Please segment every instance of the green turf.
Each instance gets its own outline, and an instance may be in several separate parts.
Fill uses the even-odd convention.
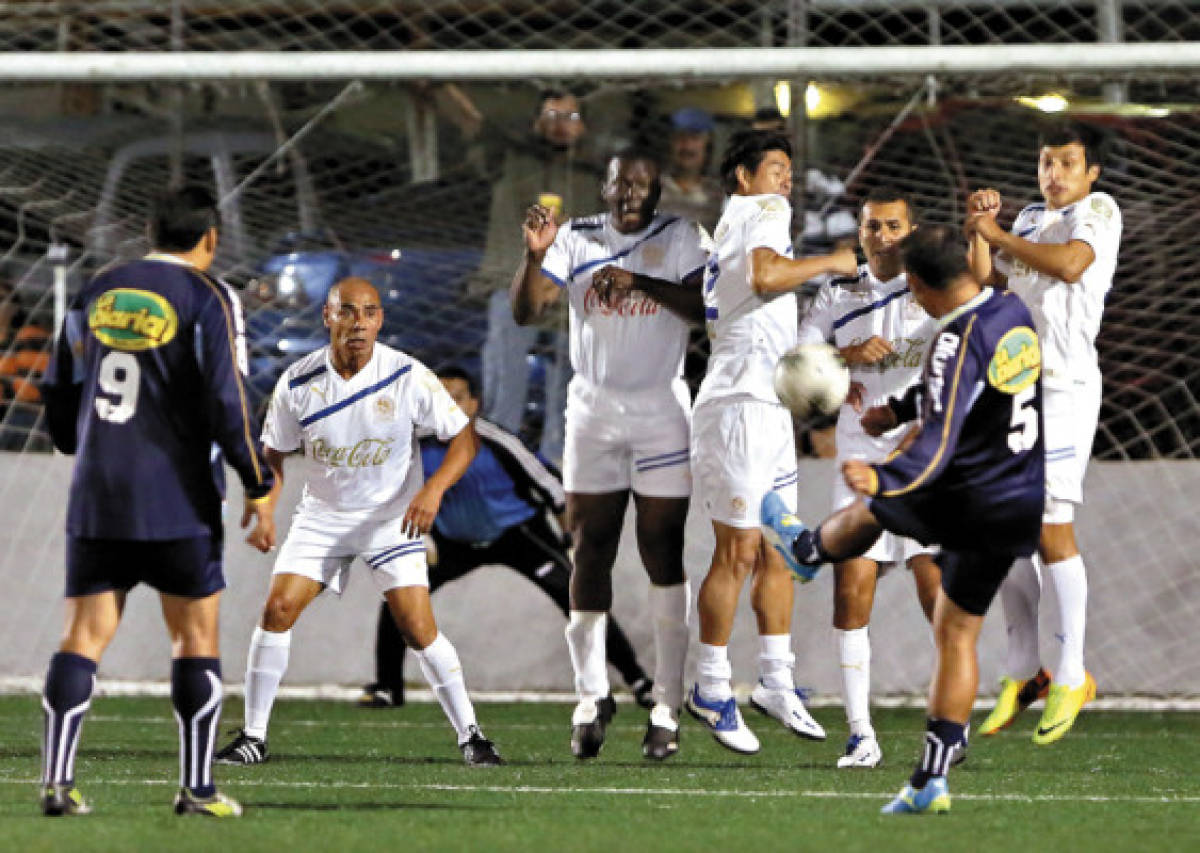
[[[1088,712],[1066,739],[1051,747],[1034,747],[1028,740],[1037,715],[1030,713],[1002,736],[975,741],[967,763],[952,773],[953,811],[946,817],[880,817],[877,808],[903,784],[920,743],[921,715],[914,711],[882,711],[875,718],[888,764],[875,772],[833,770],[845,733],[840,708],[820,709],[815,714],[831,733],[827,743],[805,743],[750,710],[748,719],[764,743],[759,755],[741,758],[720,748],[693,721],[685,721],[681,753],[663,765],[651,765],[639,755],[645,713],[623,704],[600,760],[577,763],[567,749],[569,708],[559,705],[484,705],[479,708],[483,725],[510,763],[506,767],[476,770],[462,766],[450,732],[435,705],[372,712],[330,702],[280,702],[271,730],[272,761],[252,768],[217,767],[218,784],[247,807],[242,820],[176,819],[169,810],[177,772],[177,733],[166,699],[101,698],[93,705],[77,760],[78,784],[94,805],[94,815],[74,819],[41,817],[35,805],[41,713],[36,696],[0,696],[0,836],[4,850],[204,850],[344,853],[353,850],[667,851],[820,850],[1092,850],[1200,849],[1200,716],[1192,714]],[[240,720],[240,701],[226,705],[225,721]]]

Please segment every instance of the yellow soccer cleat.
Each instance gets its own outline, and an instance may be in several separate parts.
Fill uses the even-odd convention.
[[[1047,696],[1051,681],[1050,674],[1044,669],[1040,669],[1033,677],[1024,681],[1001,677],[1002,688],[994,708],[978,729],[978,733],[985,736],[994,735],[1011,725],[1017,716],[1036,700]]]
[[[242,808],[237,801],[219,792],[215,793],[210,797],[197,797],[186,789],[181,789],[174,800],[174,810],[177,815],[198,815],[221,818],[238,817],[242,815]]]
[[[43,813],[48,816],[73,816],[86,815],[91,812],[91,808],[77,788],[72,785],[58,784],[49,784],[44,787],[41,795],[40,802]]]
[[[1044,711],[1032,739],[1034,744],[1043,745],[1052,743],[1060,739],[1070,730],[1083,706],[1096,697],[1096,682],[1090,673],[1085,673],[1084,683],[1075,689],[1059,684],[1051,684]]]

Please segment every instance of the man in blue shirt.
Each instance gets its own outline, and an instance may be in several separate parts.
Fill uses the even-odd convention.
[[[91,810],[74,785],[74,762],[82,721],[90,705],[98,662],[116,632],[129,589],[142,582],[158,590],[172,648],[171,697],[180,729],[182,787],[175,801],[175,813],[233,817],[242,813],[239,804],[216,791],[211,774],[212,746],[222,702],[218,640],[219,598],[225,583],[222,570],[222,453],[242,480],[245,498],[242,526],[256,522],[247,542],[265,553],[274,544],[275,528],[269,499],[275,480],[261,453],[244,382],[246,357],[241,306],[233,291],[207,274],[216,250],[219,218],[214,197],[203,187],[187,186],[161,196],[147,226],[153,251],[142,259],[103,270],[79,292],[67,312],[44,388],[50,432],[59,451],[76,455],[67,516],[66,629],[60,649],[51,659],[43,696],[45,713],[41,805],[46,815],[80,815]]]
[[[463,477],[445,493],[432,529],[429,574],[430,592],[487,564],[512,567],[539,587],[566,616],[569,611],[570,560],[567,537],[547,519],[547,512],[561,514],[565,508],[565,494],[558,478],[543,461],[528,450],[516,436],[477,415],[481,403],[474,378],[458,367],[448,367],[436,373],[454,400],[474,423],[481,447]],[[387,707],[404,703],[403,666],[406,646],[386,608],[380,610],[376,646],[376,682],[366,685],[358,703],[365,707]],[[653,683],[639,663],[628,639],[619,626],[610,620],[607,635],[607,660],[620,672],[641,707],[651,706]],[[446,445],[430,437],[420,443],[424,471],[436,471],[446,452]]]
[[[930,693],[924,753],[907,786],[882,811],[888,814],[946,812],[950,807],[946,770],[962,745],[978,682],[977,641],[987,609],[1015,558],[1031,555],[1038,543],[1044,500],[1044,465],[1040,343],[1029,311],[1017,296],[982,287],[970,272],[961,235],[937,225],[916,230],[900,244],[912,296],[939,324],[928,350],[922,380],[901,399],[867,410],[861,424],[871,436],[919,418],[921,424],[886,462],[873,464],[851,459],[841,466],[846,485],[863,498],[836,512],[813,530],[806,529],[773,494],[762,503],[763,533],[801,580],[811,579],[818,566],[865,553],[884,529],[942,547],[936,558],[943,575],[932,618],[938,657]]]

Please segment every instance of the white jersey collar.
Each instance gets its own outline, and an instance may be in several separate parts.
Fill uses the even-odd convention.
[[[989,286],[983,288],[979,294],[941,317],[937,319],[938,329],[943,328],[964,312],[971,310],[991,298],[994,289]]]
[[[159,262],[170,263],[179,266],[195,268],[195,266],[178,255],[160,252],[150,252],[143,257],[143,260],[155,261]]]

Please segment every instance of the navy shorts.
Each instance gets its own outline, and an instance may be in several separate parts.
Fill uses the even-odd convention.
[[[941,570],[941,586],[947,597],[966,612],[983,617],[994,599],[1015,558],[1012,554],[969,552],[943,550],[934,558]]]
[[[75,597],[116,590],[127,591],[142,582],[162,593],[190,598],[206,597],[225,588],[222,561],[223,539],[217,535],[170,540],[124,540],[88,538],[68,536],[67,549],[66,597]]]

